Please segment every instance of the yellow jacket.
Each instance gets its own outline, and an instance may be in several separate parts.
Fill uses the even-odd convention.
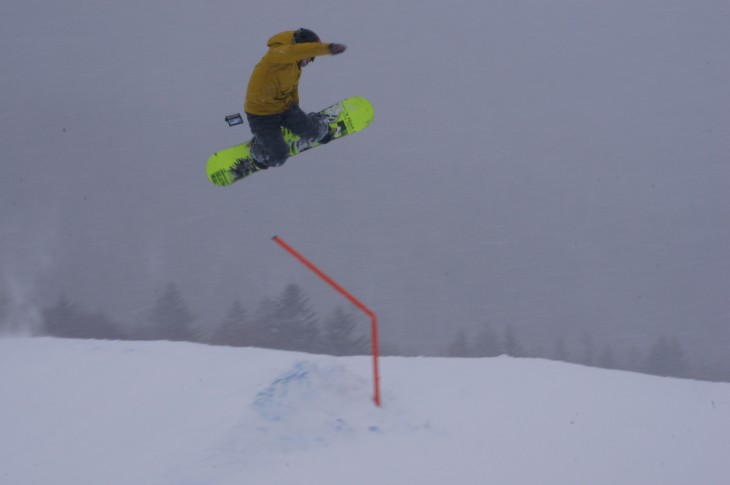
[[[294,44],[294,31],[286,31],[272,36],[268,41],[269,49],[255,68],[251,76],[247,90],[244,108],[245,112],[256,115],[268,115],[282,113],[288,110],[293,103],[299,103],[298,86],[301,70],[298,63],[304,59],[330,54],[329,44],[317,42]]]

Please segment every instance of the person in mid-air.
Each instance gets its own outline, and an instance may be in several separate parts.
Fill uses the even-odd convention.
[[[299,106],[298,85],[302,68],[314,61],[315,57],[326,55],[335,55],[343,53],[346,49],[346,45],[333,43],[323,43],[314,31],[303,29],[278,33],[268,40],[269,49],[255,68],[248,84],[244,107],[253,137],[249,153],[259,170],[282,165],[289,156],[289,148],[283,137],[282,128],[286,128],[306,141],[329,142],[332,136],[327,121],[317,113],[306,114]]]

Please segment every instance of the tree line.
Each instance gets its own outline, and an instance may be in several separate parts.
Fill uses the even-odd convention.
[[[447,349],[447,355],[453,357],[494,357],[502,355],[541,358],[609,369],[626,370],[662,376],[697,378],[703,378],[703,374],[692,367],[677,336],[660,336],[650,346],[642,349],[632,345],[619,354],[610,344],[599,345],[587,334],[580,336],[578,345],[569,346],[563,337],[556,337],[552,351],[529,350],[523,345],[512,326],[508,325],[498,329],[487,323],[472,335],[468,335],[466,331],[460,330]]]
[[[365,331],[367,327],[361,316],[354,312],[338,307],[321,322],[311,307],[308,298],[299,286],[290,283],[277,297],[264,299],[255,313],[249,313],[239,301],[234,301],[222,321],[216,323],[202,322],[188,307],[177,285],[170,282],[155,300],[143,320],[136,324],[122,323],[111,319],[103,312],[89,312],[65,296],[60,297],[55,303],[42,309],[40,325],[32,331],[35,335],[65,338],[123,340],[154,340],[185,341],[227,346],[256,347],[337,355],[367,355],[370,351],[370,340]]]
[[[115,321],[102,312],[90,312],[64,296],[42,310],[34,335],[68,338],[124,340],[160,340],[196,342],[217,345],[266,348],[343,356],[371,354],[368,320],[353,309],[335,308],[325,319],[320,319],[312,308],[307,296],[298,285],[290,284],[278,295],[263,299],[255,311],[250,313],[238,300],[233,302],[220,322],[203,322],[190,310],[177,286],[170,282],[155,300],[140,322],[133,324]],[[552,351],[527,349],[511,325],[496,327],[485,323],[475,332],[458,331],[452,341],[447,343],[442,354],[453,357],[493,357],[502,355],[543,358],[604,368],[625,370],[668,376],[730,381],[730,369],[709,369],[692,366],[677,336],[660,336],[650,345],[644,348],[633,346],[618,351],[607,344],[597,344],[589,335],[583,335],[569,346],[563,337],[556,337]],[[9,299],[0,292],[0,333],[14,329],[18,325],[8,318]],[[381,344],[380,355],[401,355],[397,347]]]

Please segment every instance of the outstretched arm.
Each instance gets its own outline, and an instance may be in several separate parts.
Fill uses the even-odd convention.
[[[345,51],[347,47],[342,44],[334,44],[311,42],[307,43],[279,46],[268,52],[272,62],[278,62],[282,63],[291,62],[296,62],[304,59],[326,55],[336,55]]]

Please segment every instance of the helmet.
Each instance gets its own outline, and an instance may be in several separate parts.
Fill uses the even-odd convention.
[[[316,33],[311,30],[303,28],[299,28],[301,29],[296,30],[294,34],[294,44],[313,42],[321,42],[319,37]]]

